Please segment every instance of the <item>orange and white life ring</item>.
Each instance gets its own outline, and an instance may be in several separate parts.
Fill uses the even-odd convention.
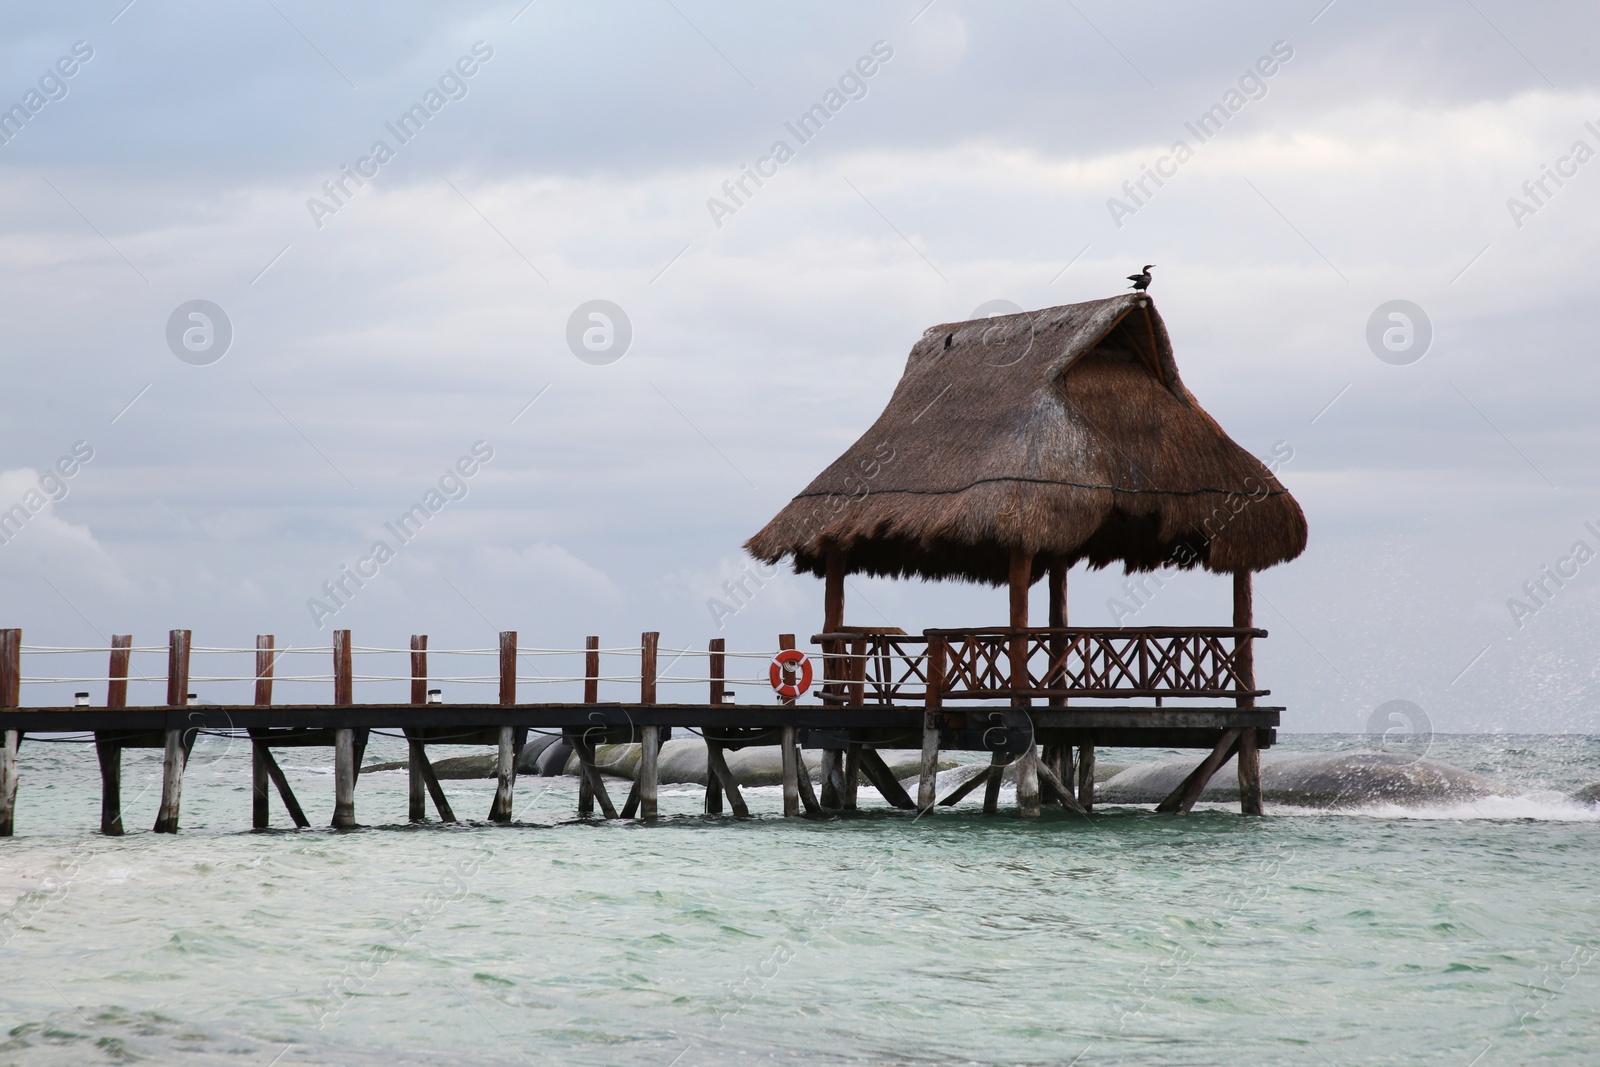
[[[778,695],[785,699],[794,699],[806,692],[812,683],[814,675],[812,663],[804,653],[796,649],[788,649],[780,652],[773,658],[769,671],[769,678],[772,686]],[[797,681],[785,682],[785,667],[791,668],[790,678],[798,674]]]

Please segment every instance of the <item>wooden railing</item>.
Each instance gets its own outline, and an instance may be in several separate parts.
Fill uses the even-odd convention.
[[[822,645],[828,666],[821,698],[830,704],[900,704],[925,702],[929,686],[929,650],[935,649],[938,700],[974,700],[1095,698],[1216,699],[1251,700],[1270,691],[1254,688],[1250,662],[1252,641],[1268,636],[1265,630],[1250,628],[1022,628],[928,629],[918,636],[844,633],[816,635],[812,641]],[[1026,677],[1013,684],[1014,649],[1026,665]]]

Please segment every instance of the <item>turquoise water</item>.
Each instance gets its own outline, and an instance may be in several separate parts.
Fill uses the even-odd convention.
[[[1087,820],[1053,812],[1034,822],[943,812],[926,820],[875,808],[848,819],[781,820],[777,790],[750,790],[759,817],[743,823],[698,815],[700,789],[664,786],[661,825],[577,823],[571,779],[518,781],[519,826],[405,827],[405,774],[363,776],[356,810],[369,829],[250,832],[247,746],[209,738],[196,748],[184,792],[182,834],[152,836],[159,754],[130,751],[124,764],[128,838],[98,837],[98,785],[92,747],[25,742],[16,837],[0,845],[0,1064],[726,1064],[1499,1064],[1600,1062],[1600,821],[1560,796],[1600,777],[1600,739],[1479,737],[1436,739],[1432,755],[1510,784],[1518,795],[1445,810],[1340,814],[1282,811],[1257,821],[1218,809],[1178,818],[1113,808]],[[314,824],[330,817],[333,781],[321,750],[285,751],[287,769]],[[445,782],[459,815],[487,813],[489,782]],[[1356,739],[1300,736],[1283,747],[1334,750]],[[399,754],[394,742],[375,738],[368,759]]]

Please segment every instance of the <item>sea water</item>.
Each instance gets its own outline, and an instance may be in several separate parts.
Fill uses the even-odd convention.
[[[754,819],[701,816],[701,788],[664,786],[658,825],[577,820],[573,779],[519,779],[515,826],[486,825],[492,782],[444,782],[463,825],[406,826],[406,773],[365,774],[356,793],[361,830],[331,833],[332,762],[326,749],[278,750],[313,829],[251,832],[248,743],[202,738],[185,777],[180,834],[150,834],[159,790],[159,751],[129,751],[124,758],[125,838],[98,836],[98,777],[92,745],[25,741],[15,837],[0,842],[0,1064],[731,1064],[1467,1064],[1600,1063],[1600,819],[1563,796],[1600,777],[1600,739],[1567,737],[1439,737],[1430,755],[1506,783],[1512,796],[1447,807],[1340,812],[1275,808],[1259,820],[1217,806],[1177,818],[1138,808],[1106,808],[1087,819],[1048,809],[1040,820],[980,816],[974,803],[924,818],[884,808],[865,786],[860,814],[785,821],[777,789],[748,789]],[[1360,739],[1285,736],[1283,748],[1336,751]],[[367,760],[403,757],[403,743],[374,736]],[[1166,754],[1103,751],[1119,763]],[[289,824],[274,795],[273,825]]]

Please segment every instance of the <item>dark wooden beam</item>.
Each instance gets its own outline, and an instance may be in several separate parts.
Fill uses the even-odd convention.
[[[953,806],[977,789],[987,783],[994,771],[993,766],[984,768],[964,782],[943,799],[938,802],[940,806]]]
[[[1225,732],[1211,752],[1179,786],[1157,806],[1156,812],[1183,814],[1188,813],[1201,796],[1215,773],[1236,751],[1242,731],[1234,729]]]
[[[896,808],[916,810],[916,805],[905,791],[877,751],[869,748],[861,748],[859,757],[861,770],[885,799]]]

